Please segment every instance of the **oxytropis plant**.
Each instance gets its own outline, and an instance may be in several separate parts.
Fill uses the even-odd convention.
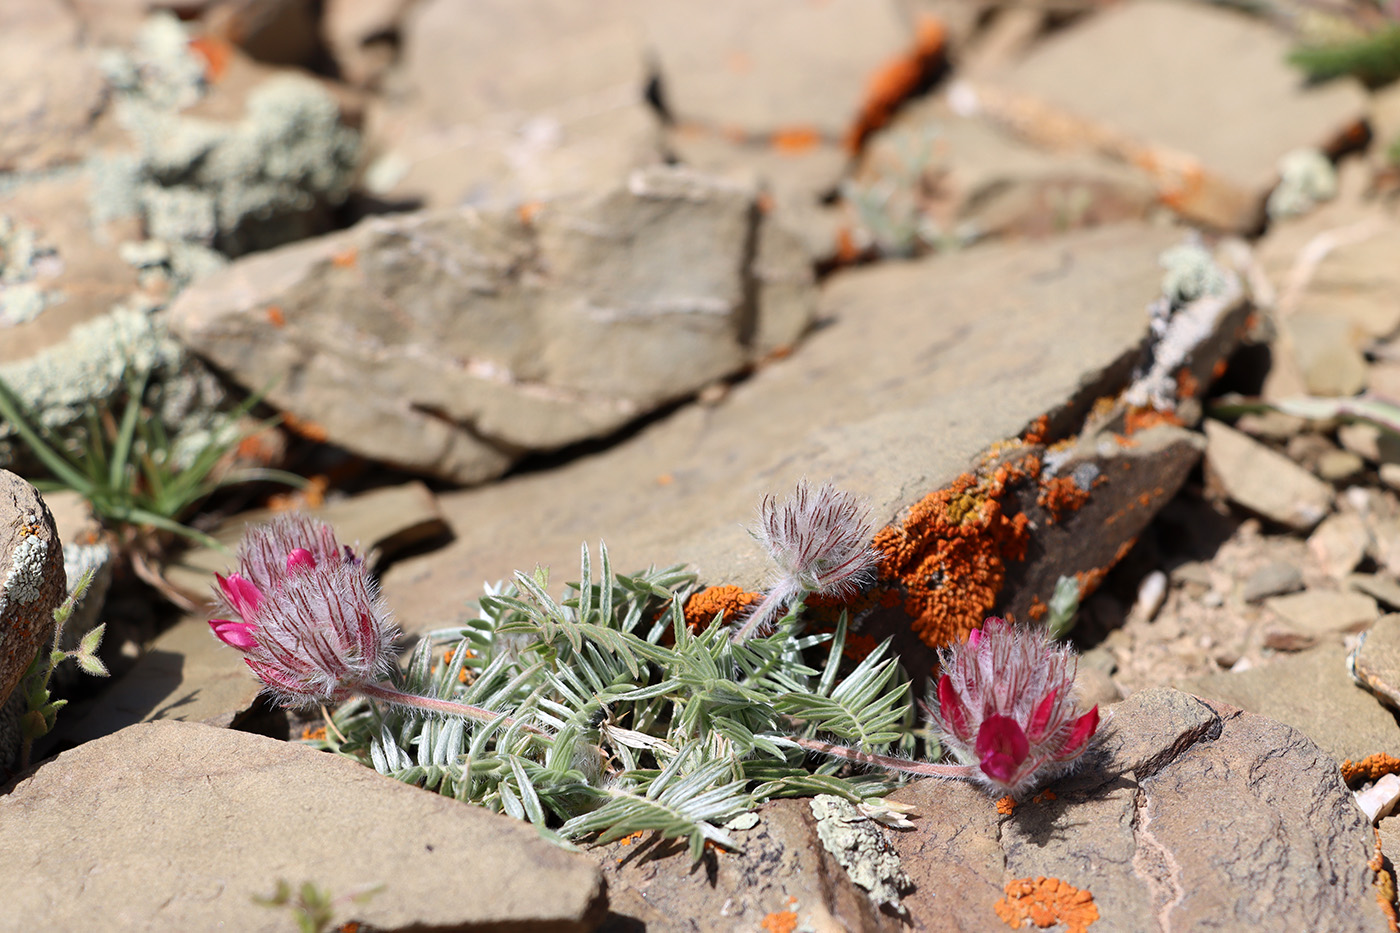
[[[421,637],[405,667],[396,663],[396,629],[362,561],[319,522],[294,515],[250,531],[241,546],[238,571],[218,578],[216,597],[226,613],[209,624],[220,639],[238,650],[271,693],[289,707],[337,704],[320,747],[361,760],[387,775],[522,818],[567,838],[614,838],[644,830],[687,839],[696,858],[706,841],[733,845],[721,823],[774,797],[838,794],[878,819],[899,820],[878,798],[896,785],[893,771],[973,780],[997,791],[1021,794],[1071,767],[1088,747],[1099,722],[1096,709],[1080,716],[1075,708],[1073,654],[1041,633],[992,620],[972,639],[945,652],[934,721],[959,765],[912,761],[917,743],[907,681],[885,642],[856,664],[845,660],[846,617],[828,634],[802,634],[799,616],[807,593],[855,593],[874,564],[868,515],[860,501],[833,488],[802,485],[790,500],[764,502],[761,535],[780,571],[764,605],[732,633],[716,619],[698,631],[687,624],[683,610],[695,577],[676,567],[629,576],[613,573],[603,546],[597,577],[585,546],[578,577],[556,601],[541,570],[486,593],[476,619]]]

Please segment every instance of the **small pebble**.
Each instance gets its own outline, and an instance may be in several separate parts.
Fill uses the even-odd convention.
[[[1394,463],[1388,462],[1380,465],[1378,472],[1379,477],[1382,483],[1392,489],[1400,490],[1400,463]]]
[[[1355,476],[1364,469],[1365,463],[1362,457],[1350,451],[1338,450],[1329,450],[1319,456],[1316,466],[1316,471],[1319,477],[1330,482],[1339,482]]]
[[[1391,773],[1383,776],[1372,786],[1355,793],[1356,802],[1372,823],[1388,815],[1400,799],[1400,775]]]
[[[1154,570],[1145,576],[1140,583],[1135,604],[1135,610],[1147,621],[1151,621],[1158,612],[1166,598],[1168,587],[1168,577],[1162,570]]]
[[[1292,564],[1280,561],[1274,561],[1258,569],[1248,578],[1243,587],[1242,597],[1246,602],[1253,603],[1269,597],[1294,592],[1303,589],[1303,578],[1300,570]]]

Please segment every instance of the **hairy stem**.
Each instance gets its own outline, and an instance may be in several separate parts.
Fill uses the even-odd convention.
[[[540,737],[552,738],[549,733],[511,717],[480,707],[438,698],[426,697],[404,692],[384,683],[360,684],[357,691],[368,697],[390,703],[448,715],[459,716],[482,722],[499,721],[507,727],[519,726],[524,731]]]
[[[947,778],[970,779],[975,771],[970,765],[943,765],[912,761],[888,756],[864,752],[848,747],[806,738],[794,737],[794,741],[801,747],[810,751],[826,754],[857,763],[866,764],[917,775]]]
[[[771,589],[738,630],[733,633],[730,640],[739,645],[755,634],[760,634],[766,630],[783,606],[796,596],[785,587],[777,586]]]

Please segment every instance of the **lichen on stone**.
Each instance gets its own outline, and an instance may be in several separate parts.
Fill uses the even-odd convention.
[[[41,597],[43,592],[43,573],[48,550],[48,542],[37,535],[24,535],[10,554],[10,569],[0,589],[0,618],[11,604],[29,605]]]
[[[1337,172],[1331,160],[1322,152],[1316,149],[1299,149],[1287,153],[1279,160],[1278,169],[1280,180],[1267,199],[1266,212],[1271,219],[1276,220],[1305,214],[1324,201],[1330,200],[1336,196],[1338,188]]]
[[[868,892],[872,902],[902,914],[901,893],[912,887],[912,881],[902,868],[896,852],[875,820],[861,813],[855,805],[841,797],[823,794],[812,798],[810,806],[817,823],[818,836],[823,845],[841,864],[853,882]]]
[[[65,296],[61,290],[44,288],[44,280],[55,277],[62,271],[63,263],[56,250],[42,242],[37,230],[4,214],[0,214],[0,329],[36,319],[48,307],[63,301]]]

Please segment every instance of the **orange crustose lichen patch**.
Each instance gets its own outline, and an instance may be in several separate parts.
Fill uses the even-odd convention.
[[[1177,387],[1177,397],[1182,400],[1196,397],[1200,388],[1199,381],[1189,368],[1181,367],[1175,375],[1175,379]]]
[[[1006,897],[995,904],[994,909],[998,916],[1012,928],[1020,929],[1028,919],[1034,926],[1044,929],[1059,923],[1064,924],[1068,933],[1085,933],[1090,925],[1099,919],[1099,912],[1089,892],[1080,890],[1060,880],[1041,876],[1033,879],[1020,879],[1009,881],[1005,887]]]
[[[211,84],[219,81],[227,71],[232,55],[231,45],[222,39],[214,36],[201,36],[189,40],[188,49],[203,61],[205,77]]]
[[[353,246],[337,252],[331,258],[332,265],[338,268],[353,268],[357,265],[358,259],[358,250]]]
[[[876,534],[873,545],[883,558],[879,566],[880,582],[902,588],[905,606],[915,632],[932,648],[953,644],[981,625],[992,608],[1005,579],[1007,561],[1023,560],[1029,537],[1028,519],[1024,514],[1006,515],[1000,499],[1010,481],[1038,473],[1039,461],[1023,462],[1016,465],[1004,464],[982,478],[965,473],[944,489],[935,491],[915,505],[901,526],[888,526]]]
[[[1002,815],[1008,816],[1013,815],[1017,804],[1014,798],[1008,795],[1001,798],[997,801],[996,806],[997,812]]]
[[[1043,444],[1048,437],[1049,421],[1048,415],[1041,414],[1026,430],[1023,439],[1026,444]]]
[[[1160,411],[1154,408],[1131,408],[1126,414],[1124,420],[1124,435],[1129,437],[1138,432],[1162,424],[1182,426],[1184,422],[1174,411]]]
[[[887,124],[898,106],[914,91],[931,71],[943,52],[947,31],[938,19],[926,15],[920,17],[917,27],[916,40],[911,50],[877,69],[869,78],[860,113],[847,135],[846,145],[849,152],[857,152],[869,135]]]
[[[683,610],[687,626],[694,632],[708,627],[717,614],[723,614],[722,623],[731,623],[744,614],[747,609],[762,599],[762,594],[746,591],[735,585],[711,586],[696,592],[688,598]]]
[[[1090,498],[1089,490],[1081,489],[1072,476],[1062,476],[1043,481],[1037,500],[1038,504],[1046,510],[1049,521],[1053,524],[1058,522],[1066,512],[1078,511]]]
[[[770,143],[773,149],[781,154],[790,155],[797,155],[805,153],[817,147],[821,141],[820,133],[815,129],[808,127],[792,127],[775,131],[770,138]]]
[[[1393,870],[1386,867],[1387,862],[1382,847],[1382,840],[1378,828],[1373,828],[1375,839],[1374,853],[1366,865],[1377,875],[1374,883],[1376,898],[1387,920],[1391,933],[1400,933],[1400,914],[1397,914],[1396,903],[1396,885]]]
[[[1347,759],[1341,764],[1341,772],[1345,782],[1350,786],[1376,780],[1387,774],[1400,773],[1400,759],[1385,753],[1377,753],[1368,756],[1357,762]]]
[[[323,426],[308,419],[302,419],[289,412],[284,412],[283,417],[283,425],[291,432],[308,440],[319,443],[324,442],[328,437],[328,430]]]
[[[281,328],[285,326],[286,320],[283,310],[278,305],[270,305],[264,310],[268,321],[274,328]]]
[[[764,917],[760,923],[761,928],[768,933],[793,933],[796,929],[798,922],[798,915],[789,909],[770,913]]]
[[[303,730],[301,737],[302,740],[322,740],[326,738],[327,730],[325,726],[312,727],[308,725]]]

